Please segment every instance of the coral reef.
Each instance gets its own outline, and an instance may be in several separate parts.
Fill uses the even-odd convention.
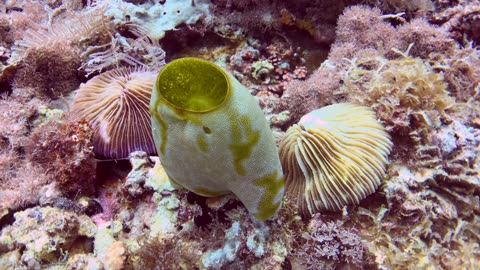
[[[306,269],[334,269],[341,266],[359,267],[364,268],[373,265],[367,258],[367,253],[362,242],[362,239],[355,230],[344,225],[346,221],[342,220],[330,221],[325,222],[320,214],[315,214],[309,223],[307,231],[302,234],[302,238],[298,239],[296,244],[300,247],[293,257],[293,262],[296,267],[303,267]]]
[[[129,159],[131,163],[132,169],[127,176],[124,186],[129,194],[133,196],[138,196],[142,194],[147,190],[153,188],[148,185],[149,175],[150,175],[149,171],[153,166],[151,161],[146,153],[141,151],[136,151],[129,154]]]
[[[36,101],[26,102],[15,98],[2,98],[0,101],[0,136],[2,149],[17,149],[25,145],[28,135],[31,130],[31,123],[38,113],[37,108],[40,104]]]
[[[478,1],[470,0],[464,0],[457,3],[450,1],[438,1],[439,11],[429,14],[429,20],[435,23],[442,24],[442,28],[447,32],[455,39],[463,43],[467,40],[474,41],[478,46],[479,38],[478,31],[476,31],[479,26],[479,19],[478,13],[480,10],[480,5]],[[465,41],[464,36],[468,36]]]
[[[174,233],[168,233],[152,239],[142,244],[143,248],[133,255],[139,262],[139,268],[158,269],[170,268],[175,269],[181,269],[181,267],[197,267],[211,269],[235,268],[248,269],[259,267],[270,269],[278,269],[283,265],[292,240],[288,236],[302,227],[302,223],[298,217],[294,215],[293,210],[289,204],[283,208],[278,220],[264,224],[252,218],[238,203],[228,199],[220,208],[218,212],[210,212],[212,217],[206,227],[200,228],[195,225],[202,214],[198,213],[181,223],[181,230]],[[182,203],[178,212],[185,207],[193,207]]]
[[[408,51],[404,53],[393,50],[398,52],[401,58],[392,60],[388,60],[380,56],[373,58],[364,58],[360,60],[352,60],[351,65],[346,71],[344,79],[345,84],[342,90],[349,93],[356,93],[351,95],[352,101],[372,107],[393,138],[400,145],[415,129],[427,126],[433,127],[445,110],[453,106],[455,101],[446,90],[448,86],[442,73],[435,70],[430,63],[420,58],[413,58],[408,55]]]
[[[112,16],[115,20],[120,21],[127,20],[142,26],[148,36],[156,40],[162,39],[167,31],[173,30],[178,26],[182,24],[193,25],[201,18],[210,16],[209,12],[210,0],[199,0],[195,1],[187,0],[179,0],[175,1],[161,1],[154,3],[147,1],[138,5],[121,1],[115,1],[110,3],[106,9],[105,16]]]
[[[333,41],[334,37],[334,27],[337,15],[341,13],[342,9],[347,5],[349,1],[296,1],[291,3],[277,0],[259,3],[252,1],[237,1],[224,0],[220,1],[215,1],[216,5],[212,7],[214,16],[211,20],[211,23],[214,27],[213,31],[223,36],[231,38],[237,38],[249,32],[258,32],[262,34],[281,33],[282,28],[292,28],[300,30],[311,36],[318,44],[327,44]]]
[[[65,194],[73,193],[78,194],[84,192],[92,192],[95,178],[96,162],[94,158],[92,139],[92,131],[89,125],[85,121],[73,122],[67,120],[62,123],[54,121],[50,121],[40,126],[34,130],[30,136],[31,141],[26,146],[26,159],[45,170],[45,177],[52,179],[61,191]],[[51,164],[57,164],[55,170],[51,171],[50,168]]]
[[[230,57],[229,62],[229,68],[233,73],[243,84],[250,85],[254,82],[261,86],[256,91],[267,92],[272,92],[281,96],[284,90],[285,84],[294,79],[302,79],[306,78],[307,72],[306,67],[302,65],[306,62],[301,52],[291,47],[287,47],[282,43],[278,42],[265,47],[265,53],[261,53],[255,46],[250,46],[247,44]],[[248,74],[248,78],[242,78],[244,74]]]
[[[289,123],[295,123],[299,121],[302,116],[317,108],[319,108],[338,102],[345,100],[338,95],[335,95],[341,85],[341,79],[338,73],[333,68],[326,66],[322,66],[316,70],[305,80],[294,80],[286,85],[286,89],[282,97],[282,101],[286,104],[286,108],[290,114],[290,119]]]
[[[84,238],[92,238],[96,232],[96,228],[92,221],[86,216],[77,216],[73,213],[50,207],[35,207],[19,212],[15,213],[15,222],[10,226],[4,227],[0,235],[0,250],[5,252],[19,252],[18,256],[20,257],[18,261],[9,261],[9,267],[15,268],[20,267],[26,267],[32,269],[37,269],[46,262],[53,263],[57,261],[60,256],[70,251],[77,253],[90,252],[87,245],[83,245]],[[8,253],[2,256],[10,256]]]
[[[41,49],[27,50],[23,59],[18,65],[15,77],[12,86],[17,89],[28,88],[32,88],[39,92],[36,96],[43,99],[57,99],[67,95],[78,87],[81,81],[77,68],[80,66],[81,60],[79,56],[80,51],[76,48],[63,43],[58,43],[51,47],[42,47]]]
[[[8,143],[0,149],[2,160],[0,164],[2,170],[0,186],[0,193],[2,197],[0,208],[5,209],[11,208],[12,210],[25,205],[40,203],[52,203],[64,195],[75,195],[92,192],[94,182],[96,178],[95,174],[96,162],[93,154],[91,140],[92,133],[90,128],[85,122],[72,122],[66,121],[62,123],[52,120],[35,128],[28,137],[24,137],[21,145],[16,150]],[[52,164],[56,164],[52,170]]]
[[[359,215],[360,221],[369,220],[362,227],[359,234],[374,243],[367,248],[376,256],[376,263],[392,269],[401,265],[433,265],[444,268],[459,267],[472,268],[478,261],[478,254],[463,250],[473,248],[478,244],[476,238],[471,236],[478,233],[477,221],[478,201],[474,194],[478,194],[479,175],[476,154],[478,130],[471,122],[479,113],[474,104],[478,104],[476,80],[470,76],[478,71],[475,66],[479,57],[478,51],[467,44],[460,46],[440,27],[436,27],[421,19],[414,19],[394,29],[384,20],[378,22],[375,28],[363,28],[366,34],[381,27],[390,29],[389,51],[384,50],[386,42],[382,47],[362,41],[354,41],[350,47],[339,38],[334,45],[329,59],[337,63],[344,82],[342,93],[355,102],[371,106],[392,136],[394,142],[393,161],[388,173],[389,177],[382,189],[385,193],[383,206],[368,210],[361,207],[355,215]],[[351,54],[347,62],[336,58],[335,48],[348,47]],[[363,20],[362,16],[356,17],[348,9],[338,21]],[[371,14],[370,8],[361,7],[355,14],[364,13]],[[464,65],[465,72],[454,71],[460,62]],[[395,255],[408,252],[409,256]]]
[[[206,0],[197,1],[95,0],[8,0],[0,3],[0,269],[414,269],[477,269],[480,264],[479,240],[480,150],[480,3],[476,0],[429,0],[415,1],[393,0],[298,1]],[[371,108],[392,139],[393,144],[385,174],[377,191],[355,204],[344,206],[341,211],[304,215],[294,198],[284,197],[281,208],[275,216],[265,221],[256,220],[236,196],[204,197],[172,186],[168,179],[171,172],[152,151],[139,147],[127,149],[113,160],[95,153],[95,122],[81,120],[72,108],[75,91],[117,70],[144,71],[157,75],[167,62],[186,56],[203,58],[228,71],[255,96],[251,104],[258,102],[279,146],[288,129],[306,113],[334,104],[347,102]],[[142,95],[122,91],[132,82],[122,81],[117,84],[114,98],[94,101],[94,105]],[[202,156],[179,168],[178,175],[199,175],[195,168]],[[126,125],[126,119],[113,115],[114,130]],[[207,168],[220,168],[226,159],[219,158]],[[232,180],[231,173],[214,178],[219,181]],[[233,117],[222,121],[242,123],[242,119]],[[149,143],[135,138],[136,146]],[[141,92],[150,95],[152,84]],[[134,109],[149,109],[142,102]],[[150,80],[142,77],[136,86]],[[209,125],[201,134],[213,130]]]

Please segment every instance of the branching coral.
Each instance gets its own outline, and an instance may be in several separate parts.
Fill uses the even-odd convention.
[[[306,269],[336,269],[339,265],[362,266],[366,266],[365,254],[362,239],[354,229],[346,227],[341,220],[324,222],[321,215],[317,214],[312,217],[306,232],[303,233],[302,238],[298,240],[299,250],[293,255],[294,263],[302,266]]]

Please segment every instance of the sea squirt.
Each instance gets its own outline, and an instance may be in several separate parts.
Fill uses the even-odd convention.
[[[280,208],[284,190],[284,178],[278,152],[268,123],[256,100],[242,84],[220,67],[208,61],[196,58],[187,57],[172,61],[160,71],[153,89],[150,105],[153,135],[159,157],[172,183],[204,196],[218,196],[232,192],[239,198],[251,214],[262,220],[272,217]]]

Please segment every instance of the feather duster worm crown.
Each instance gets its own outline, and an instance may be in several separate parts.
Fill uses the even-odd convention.
[[[280,156],[286,179],[286,192],[289,197],[296,201],[302,213],[309,215],[322,211],[338,211],[344,206],[350,204],[357,204],[363,199],[374,192],[380,184],[384,173],[388,155],[392,147],[392,143],[388,134],[376,119],[373,111],[366,107],[346,103],[332,105],[313,111],[302,117],[298,124],[294,125],[288,129],[280,145]]]
[[[94,151],[106,157],[117,158],[127,157],[133,151],[141,150],[151,154],[156,152],[151,130],[149,107],[151,93],[157,72],[150,71],[140,68],[120,68],[105,72],[91,79],[77,90],[76,96],[73,102],[72,111],[75,117],[87,120],[93,128]]]

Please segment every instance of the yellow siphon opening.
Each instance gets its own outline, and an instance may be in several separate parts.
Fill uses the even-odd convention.
[[[202,59],[190,57],[175,60],[166,65],[160,72],[157,78],[156,87],[160,96],[170,105],[178,109],[193,112],[207,112],[215,109],[221,106],[229,94],[230,88],[228,75],[218,66],[208,61]]]

